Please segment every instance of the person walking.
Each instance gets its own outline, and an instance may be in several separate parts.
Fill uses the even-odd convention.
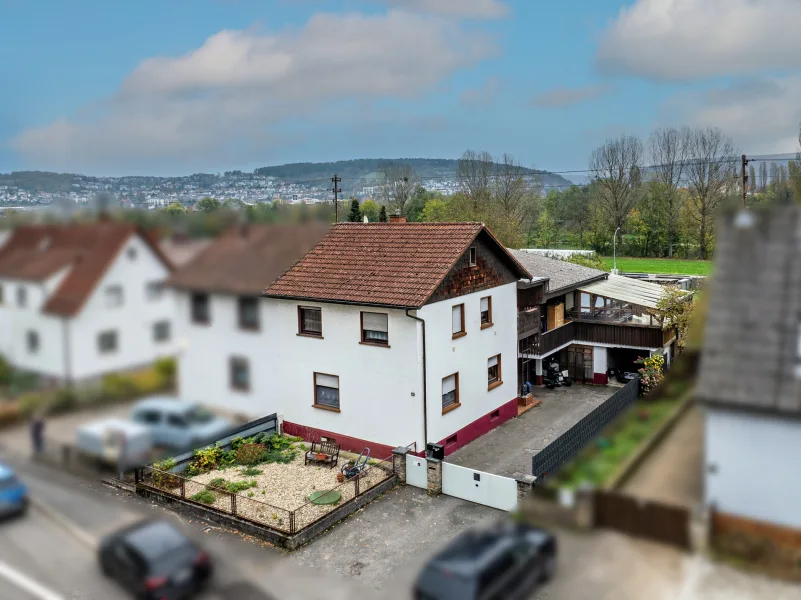
[[[40,455],[43,451],[44,441],[44,434],[45,424],[43,411],[39,410],[34,414],[31,425],[31,433],[34,451],[36,455]]]

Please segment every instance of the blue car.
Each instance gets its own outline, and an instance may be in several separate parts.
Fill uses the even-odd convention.
[[[5,517],[15,515],[21,515],[26,512],[28,505],[28,491],[26,487],[11,468],[4,465],[0,464],[0,517]]]

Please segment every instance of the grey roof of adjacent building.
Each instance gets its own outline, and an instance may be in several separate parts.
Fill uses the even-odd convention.
[[[661,285],[618,275],[610,274],[607,279],[579,286],[578,290],[652,309],[656,309],[659,301],[664,294],[665,290]]]
[[[721,215],[716,233],[716,261],[714,278],[709,287],[710,296],[696,394],[698,400],[711,404],[790,415],[801,416],[800,339],[801,327],[801,207],[789,206],[743,212],[728,211]]]
[[[552,294],[562,289],[574,287],[581,284],[605,278],[608,274],[604,271],[599,270],[579,265],[565,261],[522,250],[509,250],[513,255],[535,278],[541,277],[550,279],[548,294]]]

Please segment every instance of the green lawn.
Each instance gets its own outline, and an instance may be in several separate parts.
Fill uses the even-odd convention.
[[[711,275],[713,261],[705,260],[699,260],[644,258],[617,257],[617,269],[622,272],[631,272],[694,275]],[[613,257],[601,257],[608,271],[612,269],[613,263]]]

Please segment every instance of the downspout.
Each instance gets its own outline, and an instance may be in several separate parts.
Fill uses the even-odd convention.
[[[68,317],[62,317],[63,330],[64,350],[65,383],[68,388],[72,388],[71,347],[69,336],[69,324]]]
[[[422,344],[423,348],[422,352],[423,370],[423,418],[424,438],[423,442],[424,446],[423,450],[426,450],[425,446],[428,442],[427,429],[427,375],[426,366],[427,362],[426,357],[426,321],[420,318],[409,314],[409,309],[407,308],[405,312],[406,316],[422,324]]]

